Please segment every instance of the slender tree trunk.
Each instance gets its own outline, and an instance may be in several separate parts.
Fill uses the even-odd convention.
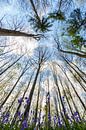
[[[34,117],[35,121],[34,126],[36,126],[37,120],[38,108],[39,101],[40,91],[40,86],[39,86],[37,98],[36,108],[35,112],[35,116]]]
[[[17,118],[17,114],[22,104],[22,101],[18,106],[13,118],[12,123],[11,121],[11,126],[13,126],[14,125]],[[30,78],[27,86],[23,94],[22,99],[24,99],[26,93],[30,85],[33,75],[34,72],[33,72]]]
[[[66,119],[65,108],[63,103],[61,94],[60,90],[57,79],[56,75],[54,73],[54,78],[55,76],[54,80],[55,84],[56,84],[59,95],[59,96],[61,103],[64,115],[63,115],[61,111],[61,115],[63,119],[66,126],[67,128],[67,123],[65,119]]]
[[[2,76],[4,77],[0,80],[0,84],[6,77],[8,77],[12,71],[11,69],[5,76]]]
[[[40,19],[36,9],[34,4],[33,0],[30,0],[30,2],[36,15],[38,18],[39,19]]]
[[[27,104],[27,106],[24,113],[24,119],[28,119],[29,112],[30,108],[33,95],[35,88],[37,80],[39,73],[40,69],[40,65],[39,64],[36,74],[35,78],[33,82],[33,83],[29,97],[30,102],[31,103]]]
[[[25,55],[23,55],[21,56],[15,61],[10,65],[1,72],[0,75],[1,75],[11,67],[16,63],[17,63],[17,60],[18,61]]]
[[[12,49],[8,51],[0,54],[0,56],[2,56],[15,50],[17,49]]]
[[[85,73],[81,70],[77,67],[79,66],[77,66],[72,62],[68,61],[70,60],[66,59],[69,63],[70,62],[70,64],[71,64],[75,67],[76,67],[78,71],[82,74],[84,75],[82,76],[86,76],[86,73]]]
[[[72,83],[69,79],[66,73],[62,68],[61,66],[57,64],[65,75],[68,81],[72,87],[75,93],[77,93],[79,100],[81,103],[83,107],[85,107],[85,106],[78,94],[74,87]],[[75,103],[72,97],[69,86],[66,84],[66,85],[68,89],[73,103],[75,108],[77,110],[78,114],[79,112]],[[80,116],[80,114],[78,115]],[[85,109],[86,108],[84,108],[84,109]],[[82,117],[80,117],[80,118],[81,118]]]
[[[5,112],[8,113],[9,112],[13,105],[19,95],[20,91],[16,94],[16,95],[10,106],[9,106],[7,111]]]
[[[1,69],[9,63],[11,63],[9,62],[13,59],[10,59],[10,60],[6,62],[2,65],[0,66],[0,70]]]
[[[86,92],[85,86],[84,86],[74,74],[69,67],[69,70],[74,77],[80,85],[85,92]]]
[[[60,78],[59,76],[59,78],[60,82],[65,96],[69,107],[70,111],[72,115],[72,118],[74,114],[72,110],[71,105],[69,101],[66,93],[64,87]],[[74,117],[73,119],[75,120]]]
[[[82,77],[78,71],[76,71],[76,69],[72,67],[72,66],[62,55],[62,57],[71,68],[78,74],[85,84],[86,84],[86,82],[84,78]]]
[[[86,110],[86,106],[85,105],[78,94],[74,86],[68,77],[66,73],[66,76],[73,89],[78,98],[82,105],[85,110]]]
[[[50,108],[50,94],[49,83],[49,79],[47,79],[48,85],[48,96],[47,94],[48,98],[48,116],[50,116],[48,120],[48,126],[50,130],[51,121],[51,117]]]
[[[56,99],[56,97],[54,97],[54,101],[56,112],[57,117],[59,117],[58,107],[57,103],[58,103]]]
[[[9,97],[15,88],[17,84],[26,71],[27,69],[26,68],[28,64],[27,64],[23,70],[20,76],[19,77],[11,90],[3,102],[0,106],[0,110],[6,102]]]

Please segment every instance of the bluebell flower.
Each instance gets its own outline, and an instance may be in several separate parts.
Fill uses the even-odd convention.
[[[51,121],[51,116],[49,112],[48,115],[48,120]]]
[[[20,120],[21,120],[23,116],[23,112],[22,114],[19,110],[16,114]]]
[[[22,122],[22,126],[21,130],[25,130],[23,129],[28,128],[28,125],[27,120],[25,120]]]
[[[29,98],[28,100],[27,98],[26,103],[29,104],[30,102]]]
[[[20,110],[19,112],[18,110],[17,115],[20,116],[21,114]]]
[[[80,118],[79,117],[75,117],[76,122],[80,122]]]
[[[66,115],[66,108],[64,108],[63,111]]]
[[[9,121],[10,113],[9,112],[4,115],[3,116],[3,120],[2,121],[3,123],[7,123]]]
[[[54,124],[56,124],[57,117],[55,115],[53,119],[54,119]]]
[[[58,117],[58,126],[61,127],[62,127],[62,119],[61,121],[60,117]]]
[[[18,99],[18,103],[21,104],[23,102],[23,98],[19,98],[21,99]]]
[[[3,118],[3,122],[2,120],[3,124],[8,123],[9,119],[8,121],[8,118]]]
[[[78,112],[77,111],[73,113],[75,114],[73,116],[77,123],[78,122],[80,121],[80,117]]]
[[[76,110],[76,112],[74,112],[74,116],[79,116],[79,114]]]
[[[26,101],[27,106],[30,102],[30,99],[27,97],[25,97]]]
[[[34,116],[32,119],[32,122],[35,122]]]

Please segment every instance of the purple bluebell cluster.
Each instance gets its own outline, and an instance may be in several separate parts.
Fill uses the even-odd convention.
[[[64,106],[64,110],[63,108],[60,112],[58,110],[58,115],[56,115],[52,116],[48,108],[47,111],[47,120],[49,123],[55,125],[53,126],[58,127],[60,128],[64,126],[65,127],[64,117],[67,121],[68,121],[71,126],[72,126],[72,125],[75,120],[77,124],[78,123],[81,121],[79,113],[76,111],[72,114],[72,117],[71,114],[68,113],[66,108],[65,105],[66,105],[65,101],[65,97],[62,97],[62,101]],[[35,120],[35,113],[34,109],[31,109],[29,118],[27,119],[29,120],[24,119],[24,113],[23,113],[19,110],[16,114],[17,117],[16,124],[18,120],[18,124],[19,122],[23,122],[19,124],[21,124],[21,130],[26,130],[24,129],[29,128],[29,126],[34,124],[35,122],[38,126],[40,124],[41,127],[44,127],[45,125],[45,120],[46,116],[45,113],[42,117],[42,115],[39,111],[38,114],[39,115]],[[10,121],[11,117],[10,119],[10,114],[9,112],[5,113],[7,112],[1,112],[1,118],[0,116],[2,124],[6,124],[10,123],[11,119]],[[30,101],[28,97],[25,97],[25,104],[26,106],[29,105]],[[23,98],[19,98],[21,99],[18,99],[18,103],[21,104],[23,102]],[[48,102],[50,99],[50,97],[48,97]],[[50,104],[46,104],[47,107],[48,106]]]
[[[23,129],[28,128],[28,124],[27,120],[23,120],[22,125],[22,126],[21,130],[25,130]]]
[[[58,117],[58,126],[61,127],[62,127],[62,121],[60,117]]]
[[[51,121],[51,115],[52,114],[48,113],[48,120]]]
[[[26,103],[28,106],[30,102],[30,99],[27,97],[25,97]]]
[[[80,120],[81,120],[78,112],[77,111],[73,113],[75,114],[73,116],[76,121],[76,122],[80,122]]]
[[[5,124],[9,122],[10,113],[9,112],[3,115],[2,123]]]
[[[23,112],[22,114],[19,110],[17,113],[17,115],[20,121],[21,119],[22,121],[23,114]]]
[[[23,98],[19,98],[18,101],[19,105],[20,104],[23,102]]]

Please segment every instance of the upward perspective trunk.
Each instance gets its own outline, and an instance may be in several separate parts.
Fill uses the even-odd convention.
[[[10,65],[1,72],[0,75],[1,75],[11,67],[16,63],[17,63],[17,60],[18,61],[25,55],[23,55],[21,56],[15,61]]]
[[[61,106],[60,101],[59,94],[57,90],[58,89],[55,89],[57,98],[58,100],[58,105],[59,109],[58,107],[59,112],[58,110],[58,116],[60,116],[60,113],[62,118],[63,118],[63,114],[61,110]]]
[[[77,68],[78,71],[82,74],[84,75],[82,76],[86,76],[86,72],[85,74],[82,70],[79,69],[77,65],[76,65],[72,62],[71,62],[67,59],[66,59],[68,62],[76,68]]]
[[[28,117],[30,108],[33,95],[35,88],[37,80],[39,73],[40,69],[40,65],[37,70],[35,78],[33,83],[29,97],[30,102],[31,103],[27,104],[27,106],[24,113],[24,119],[27,119]]]
[[[86,93],[86,91],[85,86],[82,84],[83,83],[79,81],[79,80],[74,74],[69,67],[69,70],[74,77],[81,86]]]
[[[16,95],[10,106],[9,106],[7,111],[5,112],[8,113],[13,106],[14,103],[18,97],[20,93],[20,90]]]
[[[1,69],[9,63],[10,63],[11,59],[10,60],[6,62],[2,65],[0,66],[0,70]]]
[[[59,97],[63,111],[63,115],[61,111],[61,115],[65,123],[65,124],[67,128],[67,124],[65,118],[66,117],[64,104],[63,103],[61,94],[58,82],[57,78],[56,76],[56,80],[54,77],[54,81],[57,87],[58,92],[59,96]]]
[[[86,110],[86,107],[81,98],[78,94],[74,86],[68,77],[66,73],[66,76],[73,89],[79,100],[85,110]]]
[[[38,108],[39,99],[40,91],[40,87],[39,85],[38,93],[36,106],[35,115],[35,124],[33,125],[36,125],[37,120]]]
[[[80,115],[79,111],[77,107],[71,94],[69,85],[65,82],[66,85],[69,91],[69,94],[70,96],[75,109],[79,114],[79,118],[80,116]],[[57,64],[65,75],[68,81],[70,82],[70,81],[66,73],[62,68],[62,67]]]
[[[73,117],[73,112],[73,111],[71,107],[70,101],[69,101],[66,93],[63,85],[60,77],[59,78],[60,82],[65,96],[69,107],[70,111]],[[75,118],[73,118],[73,119],[74,119]],[[81,119],[81,118],[80,117],[80,119]]]
[[[15,123],[17,116],[17,114],[22,104],[22,101],[18,106],[16,111],[14,115],[14,117],[11,123],[11,125],[12,127]],[[32,79],[33,73],[32,74],[29,81],[27,86],[23,94],[22,98],[23,100],[28,89]]]
[[[27,64],[20,75],[13,87],[5,99],[0,106],[0,110],[6,102],[9,97],[15,88],[19,81],[26,71],[27,69],[26,68],[28,64]]]
[[[36,15],[39,19],[40,19],[38,15],[37,11],[34,4],[33,0],[30,0],[30,2]]]
[[[78,74],[85,84],[86,82],[86,81],[75,68],[63,57],[63,58],[70,67]]]
[[[57,118],[59,116],[58,107],[56,97],[54,97],[54,101],[56,112]]]

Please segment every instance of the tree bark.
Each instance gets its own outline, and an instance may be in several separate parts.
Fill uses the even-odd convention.
[[[36,39],[40,38],[41,34],[35,34],[37,35],[33,34],[29,34],[27,33],[14,30],[7,29],[1,28],[0,29],[0,36],[17,36],[30,37]]]

